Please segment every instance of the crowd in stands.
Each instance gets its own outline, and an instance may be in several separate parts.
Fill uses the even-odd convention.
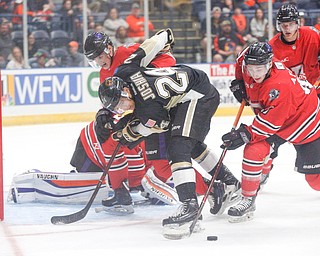
[[[27,11],[28,23],[28,61],[23,60],[23,41],[22,26],[23,0],[0,0],[0,68],[51,67],[81,66],[85,65],[82,52],[83,44],[83,25],[82,21],[83,5],[82,0],[38,0],[28,1]],[[267,0],[211,0],[212,11],[211,16],[212,62],[233,62],[236,55],[244,46],[255,41],[267,41],[269,24],[265,16],[267,11]],[[141,43],[145,39],[144,30],[144,19],[140,5],[140,1],[130,1],[130,6],[125,13],[122,5],[125,1],[117,1],[113,0],[105,1],[88,0],[88,32],[102,31],[108,34],[116,46],[128,43],[137,42]],[[184,0],[176,2],[176,6],[170,6],[167,2],[160,10],[180,9],[180,5],[189,3],[192,8],[190,12],[194,20],[200,24],[200,34],[202,38],[200,44],[203,61],[207,50],[207,40],[205,10],[205,0]],[[289,1],[296,3],[299,10],[307,11],[311,9],[320,9],[320,1],[312,0]],[[311,24],[302,14],[301,18],[301,25],[311,25],[320,30],[320,11],[318,17],[313,19]],[[284,3],[290,2],[283,0],[273,0],[273,9],[276,10]],[[156,32],[153,24],[150,20],[148,25],[151,35]],[[253,16],[246,15],[249,10]],[[272,28],[276,33],[273,23]]]

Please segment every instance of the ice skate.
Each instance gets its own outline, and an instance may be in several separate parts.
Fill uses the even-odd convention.
[[[118,214],[129,214],[134,212],[131,195],[127,189],[123,187],[124,188],[119,188],[114,190],[114,194],[113,197],[112,197],[102,200],[102,204],[105,208],[104,210],[107,212]]]
[[[229,220],[229,222],[234,223],[244,222],[245,221],[250,220],[253,218],[254,212],[256,208],[255,206],[255,202],[256,196],[252,197],[242,197],[241,201],[236,205],[232,207],[228,210]]]
[[[208,201],[210,205],[210,212],[214,215],[222,215],[226,208],[234,204],[239,201],[241,197],[240,195],[241,187],[239,182],[238,182],[234,185],[229,185],[229,186],[221,182],[214,182],[213,189],[210,193],[208,197]]]
[[[163,226],[163,236],[168,239],[172,239],[174,240],[181,239],[190,235],[190,227],[193,221],[197,217],[199,207],[196,199],[189,199],[181,204],[175,214],[163,220],[162,224]],[[200,221],[203,217],[200,217],[197,222],[195,227],[193,231],[195,233],[201,231]]]

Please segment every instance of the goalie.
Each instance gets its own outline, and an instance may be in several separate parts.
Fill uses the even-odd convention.
[[[8,201],[16,203],[38,202],[49,203],[85,203],[91,195],[101,175],[101,171],[112,154],[113,146],[117,143],[110,138],[110,134],[112,130],[122,126],[122,122],[115,121],[112,113],[104,109],[100,109],[96,116],[96,121],[92,122],[83,129],[77,142],[76,147],[70,163],[77,169],[69,173],[40,172],[39,170],[33,170],[14,176],[8,197]],[[154,168],[146,162],[144,143],[142,142],[132,148],[122,147],[122,152],[118,153],[109,171],[109,177],[112,189],[110,188],[108,180],[104,182],[95,201],[102,201],[103,205],[108,203],[123,206],[132,212],[132,199],[129,193],[140,191],[142,195],[149,199],[155,204],[161,203],[170,204],[175,204],[177,201],[176,191],[169,185],[162,181],[154,175]],[[114,193],[126,194],[127,196],[114,197]],[[112,196],[111,199],[103,200],[106,195]],[[115,198],[120,201],[115,202]],[[169,177],[168,182],[170,185],[170,179]],[[122,121],[127,120],[124,117]]]

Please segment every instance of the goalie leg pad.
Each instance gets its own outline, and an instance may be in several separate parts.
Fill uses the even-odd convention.
[[[145,175],[142,180],[141,183],[145,191],[145,193],[147,193],[149,198],[156,198],[163,202],[167,204],[172,205],[176,204],[178,201],[178,195],[175,189],[171,188],[170,186],[163,182],[154,175],[152,168],[150,168]]]

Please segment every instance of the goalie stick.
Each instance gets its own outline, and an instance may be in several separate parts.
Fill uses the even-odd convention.
[[[51,219],[51,223],[55,225],[60,224],[68,224],[76,222],[82,219],[86,216],[94,201],[94,200],[98,193],[101,186],[107,175],[112,163],[115,158],[117,153],[121,146],[121,145],[122,144],[118,143],[108,163],[104,169],[103,168],[103,173],[100,178],[98,183],[94,191],[85,207],[81,210],[75,213],[67,215],[61,216],[53,216]]]
[[[196,217],[189,228],[189,237],[192,234],[199,218],[200,218],[203,208],[207,200],[208,196],[210,192],[213,187],[214,182],[220,170],[223,161],[227,151],[227,147],[225,147],[222,153],[216,166],[216,170],[211,179],[207,189],[204,195],[198,210],[197,216]],[[242,114],[244,107],[246,103],[244,99],[241,104],[233,124],[231,131],[235,130],[238,124],[240,118]]]

